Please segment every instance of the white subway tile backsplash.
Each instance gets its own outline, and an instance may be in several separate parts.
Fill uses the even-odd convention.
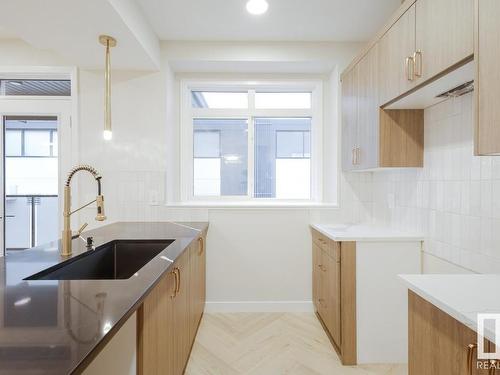
[[[476,272],[500,272],[500,157],[476,157],[473,153],[473,102],[472,93],[461,97],[448,100],[425,110],[424,168],[413,170],[387,171],[374,174],[373,179],[377,186],[372,185],[373,195],[373,220],[404,229],[422,230],[426,235],[424,251]],[[393,181],[395,185],[391,187],[387,181]]]

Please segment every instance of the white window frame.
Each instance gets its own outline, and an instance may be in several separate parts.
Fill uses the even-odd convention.
[[[267,202],[294,203],[322,203],[322,185],[323,156],[322,143],[323,115],[323,84],[321,80],[295,81],[204,81],[184,79],[180,81],[180,197],[182,203],[198,203],[202,202],[211,203],[228,203],[241,202],[258,204]],[[258,117],[311,117],[311,194],[310,199],[301,199],[287,200],[276,198],[254,198],[254,132],[252,119]],[[248,147],[247,196],[193,196],[193,122],[194,118],[221,118],[248,119]],[[222,109],[192,108],[191,91],[249,91],[248,104],[248,109]],[[260,90],[272,92],[311,92],[311,109],[255,109],[255,92]]]

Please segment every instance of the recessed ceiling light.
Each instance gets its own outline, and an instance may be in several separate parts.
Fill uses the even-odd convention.
[[[248,12],[254,15],[259,15],[263,14],[267,12],[269,6],[266,0],[249,0],[246,5],[246,8]]]

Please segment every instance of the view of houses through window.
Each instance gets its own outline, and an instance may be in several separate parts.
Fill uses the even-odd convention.
[[[193,197],[238,197],[307,200],[311,198],[311,172],[312,92],[261,92],[251,90],[242,92],[191,91],[193,134]]]

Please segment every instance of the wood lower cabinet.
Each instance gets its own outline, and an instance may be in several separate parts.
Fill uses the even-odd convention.
[[[355,279],[355,263],[351,261],[356,252],[349,243],[344,243],[344,254],[342,250],[342,243],[328,240],[319,233],[313,230],[313,242],[312,246],[313,256],[313,302],[317,313],[335,348],[339,354],[344,365],[356,364],[356,317],[355,302],[355,284],[351,281]],[[341,262],[344,256],[344,263]]]
[[[421,297],[410,291],[409,296],[409,321],[409,375],[486,375],[495,373],[483,368],[489,365],[483,362],[478,364],[476,347],[477,343],[477,334],[473,331]],[[489,347],[491,343],[485,342],[485,348]]]
[[[137,374],[142,375],[182,375],[188,360],[204,308],[205,300],[205,234],[203,234],[188,247],[172,266],[170,271],[163,277],[146,298],[137,313]]]
[[[364,229],[351,228],[348,237],[345,230],[322,225],[312,225],[312,250],[313,266],[312,271],[313,301],[315,310],[343,364],[348,365],[376,363],[406,363],[408,358],[407,339],[407,290],[399,281],[399,275],[419,273],[421,268],[421,240],[414,238],[395,238],[385,241],[378,237],[370,241],[370,234]],[[354,240],[358,235],[361,240]]]

